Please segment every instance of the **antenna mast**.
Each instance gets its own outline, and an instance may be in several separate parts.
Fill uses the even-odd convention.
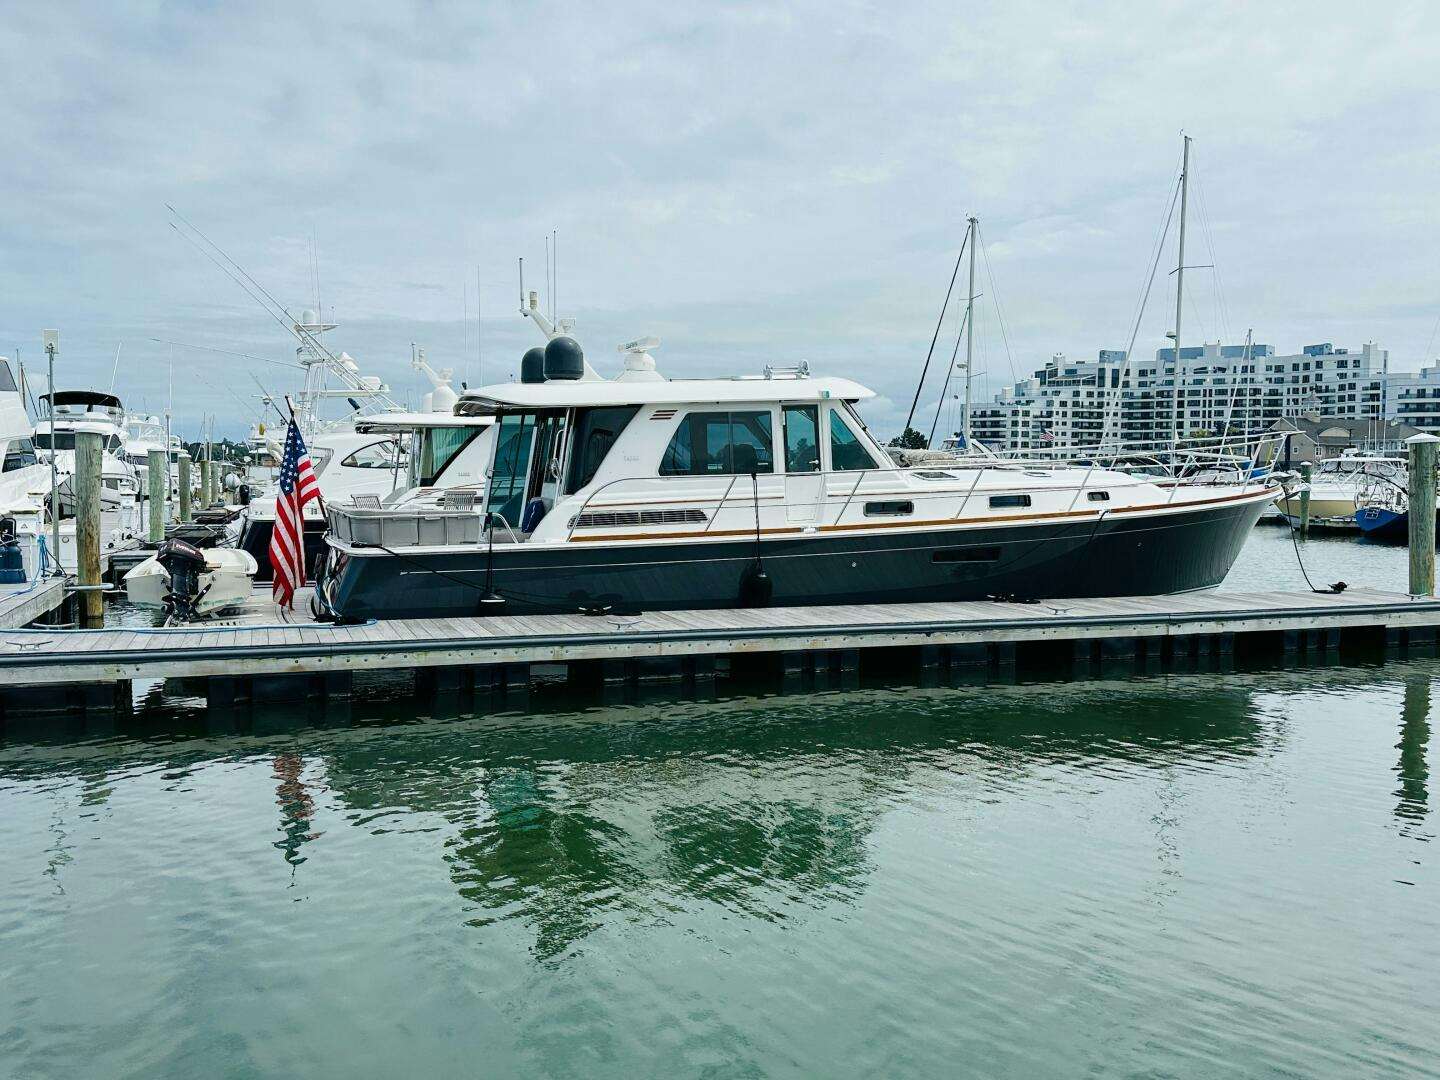
[[[1180,216],[1177,261],[1176,313],[1172,337],[1174,342],[1173,395],[1173,412],[1172,443],[1177,446],[1181,436],[1182,412],[1182,385],[1180,365],[1180,350],[1183,301],[1183,274],[1185,267],[1186,218],[1188,195],[1189,156],[1191,140],[1188,135],[1183,135]]]
[[[966,365],[965,388],[962,416],[962,432],[967,453],[971,444],[971,392],[973,368],[973,310],[975,295],[976,249],[976,232],[979,220],[973,215],[968,218],[969,270],[968,299],[966,319]]]

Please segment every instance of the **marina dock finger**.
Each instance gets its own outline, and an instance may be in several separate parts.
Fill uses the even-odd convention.
[[[393,620],[353,626],[295,625],[0,632],[0,696],[5,716],[121,705],[133,680],[201,679],[212,706],[254,699],[254,680],[264,681],[259,693],[289,697],[347,697],[357,673],[413,671],[421,688],[476,691],[528,685],[534,665],[562,665],[567,678],[580,684],[636,682],[651,677],[709,681],[720,670],[753,670],[758,664],[791,679],[860,668],[903,650],[913,666],[1012,672],[1059,659],[1073,663],[1078,674],[1115,664],[1159,671],[1187,665],[1195,656],[1339,655],[1342,648],[1433,647],[1440,622],[1440,600],[1363,589],[1339,593],[1216,593],[1024,603],[982,602],[739,609],[616,614]],[[90,693],[55,694],[56,686],[96,689]]]

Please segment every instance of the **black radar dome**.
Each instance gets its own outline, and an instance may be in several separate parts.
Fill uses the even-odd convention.
[[[546,351],[539,346],[531,348],[524,353],[521,364],[521,383],[543,383],[546,379],[545,369],[546,363]]]
[[[544,350],[544,374],[546,379],[555,380],[578,380],[583,377],[585,369],[583,351],[576,340],[567,336],[559,336],[549,341]]]

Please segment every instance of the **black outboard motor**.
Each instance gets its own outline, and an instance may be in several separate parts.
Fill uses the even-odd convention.
[[[194,607],[200,592],[200,576],[205,572],[206,562],[204,554],[194,546],[181,540],[173,539],[160,543],[155,557],[169,577],[169,590],[163,601],[166,614],[180,621],[190,621],[194,615]]]

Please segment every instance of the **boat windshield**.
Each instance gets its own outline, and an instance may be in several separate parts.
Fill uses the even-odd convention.
[[[3,471],[7,472],[16,470],[37,464],[34,444],[30,438],[23,438],[10,441],[7,446],[3,461]]]
[[[50,432],[36,432],[33,437],[33,443],[35,447],[46,450],[73,451],[75,447],[75,435],[73,431],[60,430],[54,433],[52,447],[52,436]]]
[[[872,456],[839,411],[833,408],[829,412],[831,466],[833,471],[852,471],[874,469],[878,467]]]

